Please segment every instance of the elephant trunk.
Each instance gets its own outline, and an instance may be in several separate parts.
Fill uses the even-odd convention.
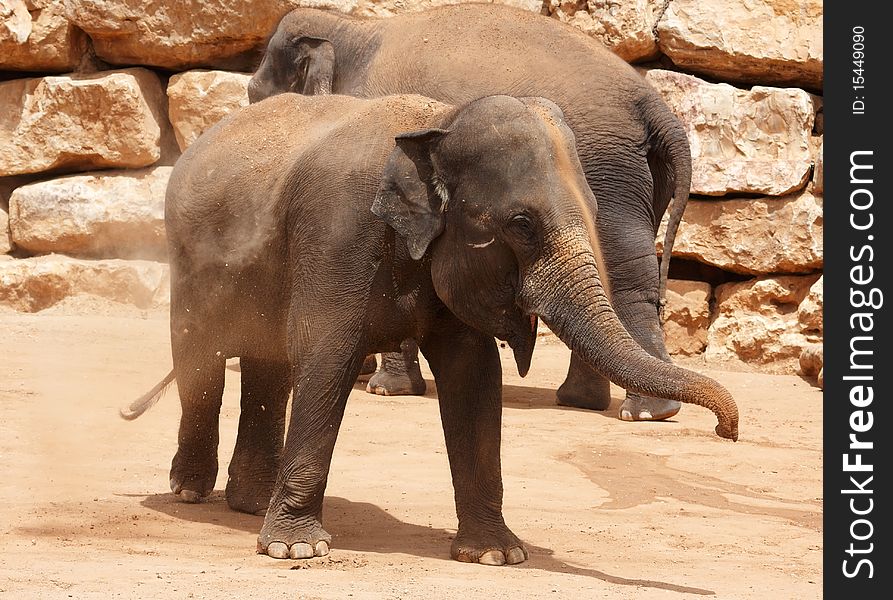
[[[593,368],[618,385],[641,394],[666,398],[703,406],[713,411],[719,421],[714,431],[721,437],[738,440],[738,409],[729,392],[713,379],[660,360],[645,352],[628,333],[614,312],[600,279],[596,261],[585,230],[563,231],[557,238],[563,241],[531,266],[524,277],[520,297],[524,309],[539,316],[565,344],[580,356]]]

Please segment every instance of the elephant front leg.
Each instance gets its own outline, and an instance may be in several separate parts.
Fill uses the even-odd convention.
[[[367,392],[385,396],[408,395],[423,395],[426,390],[426,384],[421,374],[419,362],[418,347],[415,341],[410,338],[401,342],[401,353],[382,353],[382,367],[371,377],[366,387]]]
[[[502,512],[503,493],[500,458],[501,422],[501,370],[497,348],[494,339],[472,330],[457,321],[452,321],[444,330],[452,333],[429,337],[422,348],[434,373],[437,384],[442,421],[454,488],[459,529],[451,547],[451,557],[456,560],[491,565],[516,564],[527,560],[527,552],[519,538],[506,526]]]
[[[349,393],[362,365],[364,354],[344,347],[332,349],[333,339],[329,338],[308,356],[299,358],[297,362],[302,368],[294,369],[292,381],[294,386],[291,415],[285,444],[281,456],[281,465],[257,544],[257,552],[276,558],[302,559],[326,555],[331,545],[331,535],[322,527],[322,505],[333,450]]]

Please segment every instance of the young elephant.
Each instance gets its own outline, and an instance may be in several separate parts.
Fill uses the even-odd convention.
[[[457,560],[495,564],[522,562],[527,552],[503,521],[500,463],[501,370],[495,337],[509,342],[521,375],[528,371],[539,316],[596,369],[628,388],[702,405],[717,413],[719,436],[737,439],[737,408],[727,391],[713,380],[653,358],[634,342],[617,319],[599,281],[595,235],[586,226],[592,198],[574,150],[574,138],[557,106],[541,98],[486,97],[457,109],[414,95],[365,100],[342,96],[305,97],[286,93],[242,109],[214,126],[184,153],[173,169],[165,202],[172,276],[171,329],[174,370],[182,405],[178,450],[171,468],[171,488],[186,501],[195,501],[212,490],[217,470],[218,419],[227,357],[241,358],[242,412],[225,495],[232,509],[266,513],[257,550],[276,558],[303,558],[326,554],[332,537],[322,528],[322,504],[333,449],[350,390],[367,353],[398,349],[401,339],[415,338],[436,378],[459,523],[451,554]],[[294,393],[287,437],[282,447],[284,406],[290,389]]]
[[[687,202],[691,175],[691,155],[684,127],[653,87],[633,68],[594,39],[575,28],[531,12],[497,4],[472,3],[443,6],[388,18],[352,18],[339,12],[298,7],[283,18],[269,42],[265,54],[249,84],[248,95],[252,102],[285,91],[313,94],[337,93],[369,98],[389,94],[418,93],[456,106],[490,94],[548,97],[560,106],[577,138],[577,151],[588,183],[599,203],[597,221],[615,309],[630,334],[648,353],[669,362],[659,315],[676,228]],[[573,352],[566,380],[557,390],[559,404],[601,410],[608,408],[611,401],[609,381],[589,368],[580,355]],[[382,370],[369,381],[370,390],[380,393],[417,393],[425,388],[411,347],[401,356],[385,356]],[[674,416],[682,405],[669,399],[644,396],[629,390],[618,414],[625,420],[660,420]],[[659,271],[654,242],[658,224],[673,197],[662,260]]]

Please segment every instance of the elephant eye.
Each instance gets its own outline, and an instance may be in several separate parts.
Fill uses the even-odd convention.
[[[526,241],[532,239],[535,235],[536,232],[534,223],[531,217],[525,213],[518,213],[510,218],[507,225],[508,229],[513,233]]]

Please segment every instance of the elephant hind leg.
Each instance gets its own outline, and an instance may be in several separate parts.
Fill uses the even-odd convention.
[[[556,394],[559,405],[599,411],[607,410],[611,405],[610,383],[607,379],[590,368],[576,353],[572,353],[568,373],[565,381],[558,389]]]
[[[178,436],[178,449],[173,459],[170,474],[171,490],[185,502],[198,502],[213,490],[218,470],[217,452],[219,439],[219,415],[223,393],[225,373],[225,359],[214,352],[210,344],[199,342],[188,333],[174,337],[173,343],[175,372],[182,410]]]
[[[263,514],[267,509],[279,467],[279,457],[283,447],[286,406],[291,387],[289,366],[287,362],[253,359],[242,357],[240,361],[241,373],[241,410],[236,445],[229,467],[226,494],[228,504],[233,510],[255,514]]]
[[[415,341],[410,338],[401,342],[401,353],[382,353],[382,368],[370,378],[366,388],[367,392],[385,396],[408,395],[423,395],[426,390],[426,384],[420,371],[418,347]]]

